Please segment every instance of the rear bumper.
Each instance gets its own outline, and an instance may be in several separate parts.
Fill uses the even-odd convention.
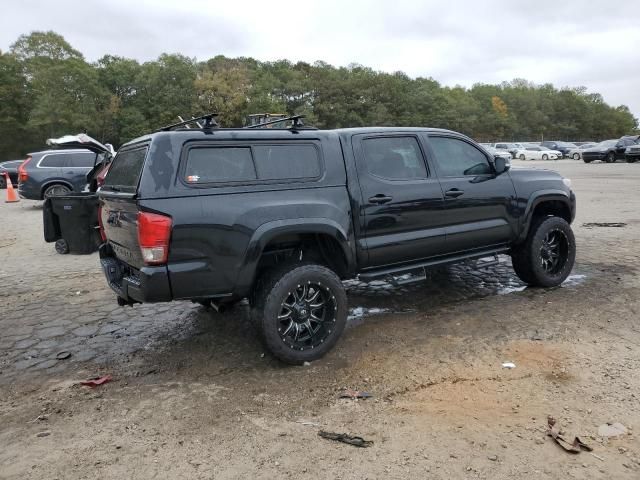
[[[19,183],[17,191],[20,197],[24,199],[37,200],[42,200],[41,193],[40,189],[29,183]]]
[[[171,301],[172,297],[167,266],[147,266],[136,269],[123,262],[116,257],[109,243],[103,243],[99,248],[100,261],[109,287],[126,302],[141,303],[147,303]]]

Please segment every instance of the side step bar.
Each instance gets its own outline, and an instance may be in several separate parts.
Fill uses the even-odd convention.
[[[393,284],[402,285],[403,280],[389,280],[389,277],[396,277],[416,270],[420,270],[424,271],[429,268],[436,267],[468,260],[475,260],[487,257],[494,257],[493,260],[485,261],[478,264],[478,268],[485,268],[498,264],[497,255],[506,253],[510,250],[507,246],[493,249],[481,251],[469,254],[469,253],[439,258],[412,264],[407,264],[400,266],[385,267],[380,269],[371,270],[361,273],[358,277],[361,281],[368,282],[377,279],[385,279],[389,281]],[[426,273],[418,277],[407,279],[404,283],[411,283],[426,278]]]

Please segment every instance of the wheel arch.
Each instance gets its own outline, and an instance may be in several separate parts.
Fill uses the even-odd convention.
[[[575,209],[572,205],[572,199],[570,194],[560,190],[553,191],[545,191],[537,192],[528,202],[523,219],[523,227],[519,238],[519,242],[524,241],[527,237],[531,225],[535,218],[542,216],[557,216],[567,221],[570,225],[575,217]]]
[[[59,179],[54,179],[48,180],[42,184],[40,191],[40,198],[44,200],[44,193],[47,189],[48,188],[55,185],[63,185],[67,187],[73,192],[74,188],[72,184],[68,181],[67,180]]]
[[[247,248],[244,262],[239,272],[235,296],[246,296],[250,291],[266,253],[277,253],[276,249],[270,250],[271,247],[281,244],[300,245],[305,256],[309,253],[309,247],[317,245],[326,263],[342,278],[355,271],[355,254],[353,242],[349,240],[349,233],[340,224],[330,219],[310,218],[271,221],[261,225],[253,234]],[[335,249],[336,256],[327,255],[324,248]]]

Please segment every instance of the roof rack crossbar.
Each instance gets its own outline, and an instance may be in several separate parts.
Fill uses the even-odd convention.
[[[218,115],[217,113],[210,113],[197,117],[193,117],[188,120],[182,120],[182,117],[177,117],[183,121],[177,123],[168,125],[160,128],[156,132],[164,131],[168,131],[174,128],[182,126],[189,128],[188,124],[195,123],[200,128],[205,129],[209,129],[219,126],[215,120]],[[204,120],[204,125],[202,126],[198,120]]]
[[[253,125],[246,126],[243,128],[250,129],[257,128],[269,125],[288,121],[292,120],[292,126],[289,128],[295,129],[303,127],[305,125],[302,121],[305,115],[295,115],[289,117],[281,118]]]

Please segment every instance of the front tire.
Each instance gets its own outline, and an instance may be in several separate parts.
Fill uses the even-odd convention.
[[[321,265],[309,263],[283,265],[265,273],[258,282],[253,298],[252,315],[254,325],[258,327],[263,341],[268,350],[277,358],[286,363],[297,365],[319,359],[332,349],[337,342],[345,327],[347,319],[347,296],[341,281],[333,271]]]
[[[615,163],[616,159],[615,157],[615,153],[610,151],[606,158],[606,163]]]
[[[526,156],[524,154],[520,154],[519,159],[522,161],[526,160]]]
[[[561,284],[569,275],[574,265],[576,252],[575,237],[569,224],[563,219],[559,217],[548,216],[539,218],[534,221],[524,244],[516,248],[512,254],[512,261],[515,272],[522,281],[532,286],[547,287],[554,287]]]

